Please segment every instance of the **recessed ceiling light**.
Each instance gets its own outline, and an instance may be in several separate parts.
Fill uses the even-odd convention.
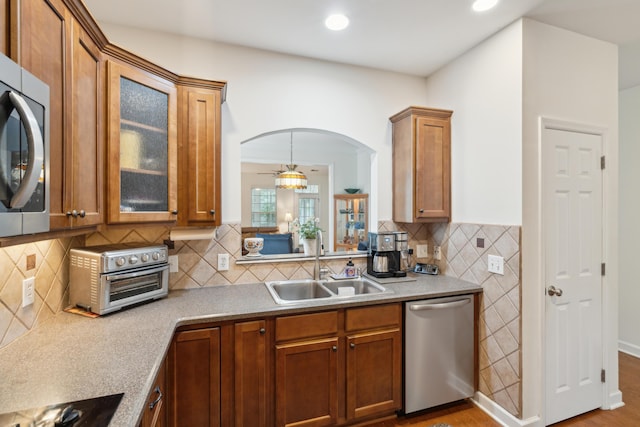
[[[488,10],[492,8],[497,4],[499,0],[477,0],[473,3],[472,7],[474,11],[478,12],[482,12]]]
[[[326,27],[334,31],[339,31],[345,29],[349,24],[349,19],[345,15],[339,14],[333,14],[328,17],[325,21]]]

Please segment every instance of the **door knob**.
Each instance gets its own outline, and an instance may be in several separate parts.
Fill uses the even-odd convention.
[[[562,289],[556,287],[552,285],[548,287],[547,292],[549,296],[554,296],[554,295],[559,297],[562,296],[563,292]]]

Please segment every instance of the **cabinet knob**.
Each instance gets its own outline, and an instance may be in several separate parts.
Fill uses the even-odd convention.
[[[260,334],[263,335],[267,332],[266,331],[265,328],[260,328],[259,331]]]
[[[209,211],[211,215],[215,215],[215,211],[216,210],[212,209]]]
[[[171,213],[172,215],[176,215],[178,214],[178,210],[172,210]]]
[[[79,215],[82,219],[83,218],[86,216],[86,211],[82,210],[79,211]]]
[[[424,209],[419,209],[419,213],[424,213]]]
[[[333,345],[335,346],[332,346],[332,351],[337,352],[337,346]]]
[[[356,346],[355,343],[351,342],[350,344],[350,348],[353,349],[355,349]]]
[[[75,209],[71,211],[71,215],[72,217],[77,218],[78,216],[78,214],[77,209],[76,211]]]
[[[67,217],[72,216],[72,212],[71,211],[67,211],[66,214]]]

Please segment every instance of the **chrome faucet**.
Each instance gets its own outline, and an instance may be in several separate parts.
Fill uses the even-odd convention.
[[[319,258],[323,247],[322,236],[322,231],[318,230],[316,234],[316,249],[314,266],[314,270],[313,279],[316,280],[323,280],[328,272],[328,268],[320,268],[320,262]]]

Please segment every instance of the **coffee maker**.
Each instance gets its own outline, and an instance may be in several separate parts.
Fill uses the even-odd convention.
[[[367,274],[378,278],[401,277],[406,276],[406,272],[401,269],[401,252],[398,250],[396,241],[398,236],[396,232],[387,232],[375,233],[369,232],[369,248],[367,260]]]

